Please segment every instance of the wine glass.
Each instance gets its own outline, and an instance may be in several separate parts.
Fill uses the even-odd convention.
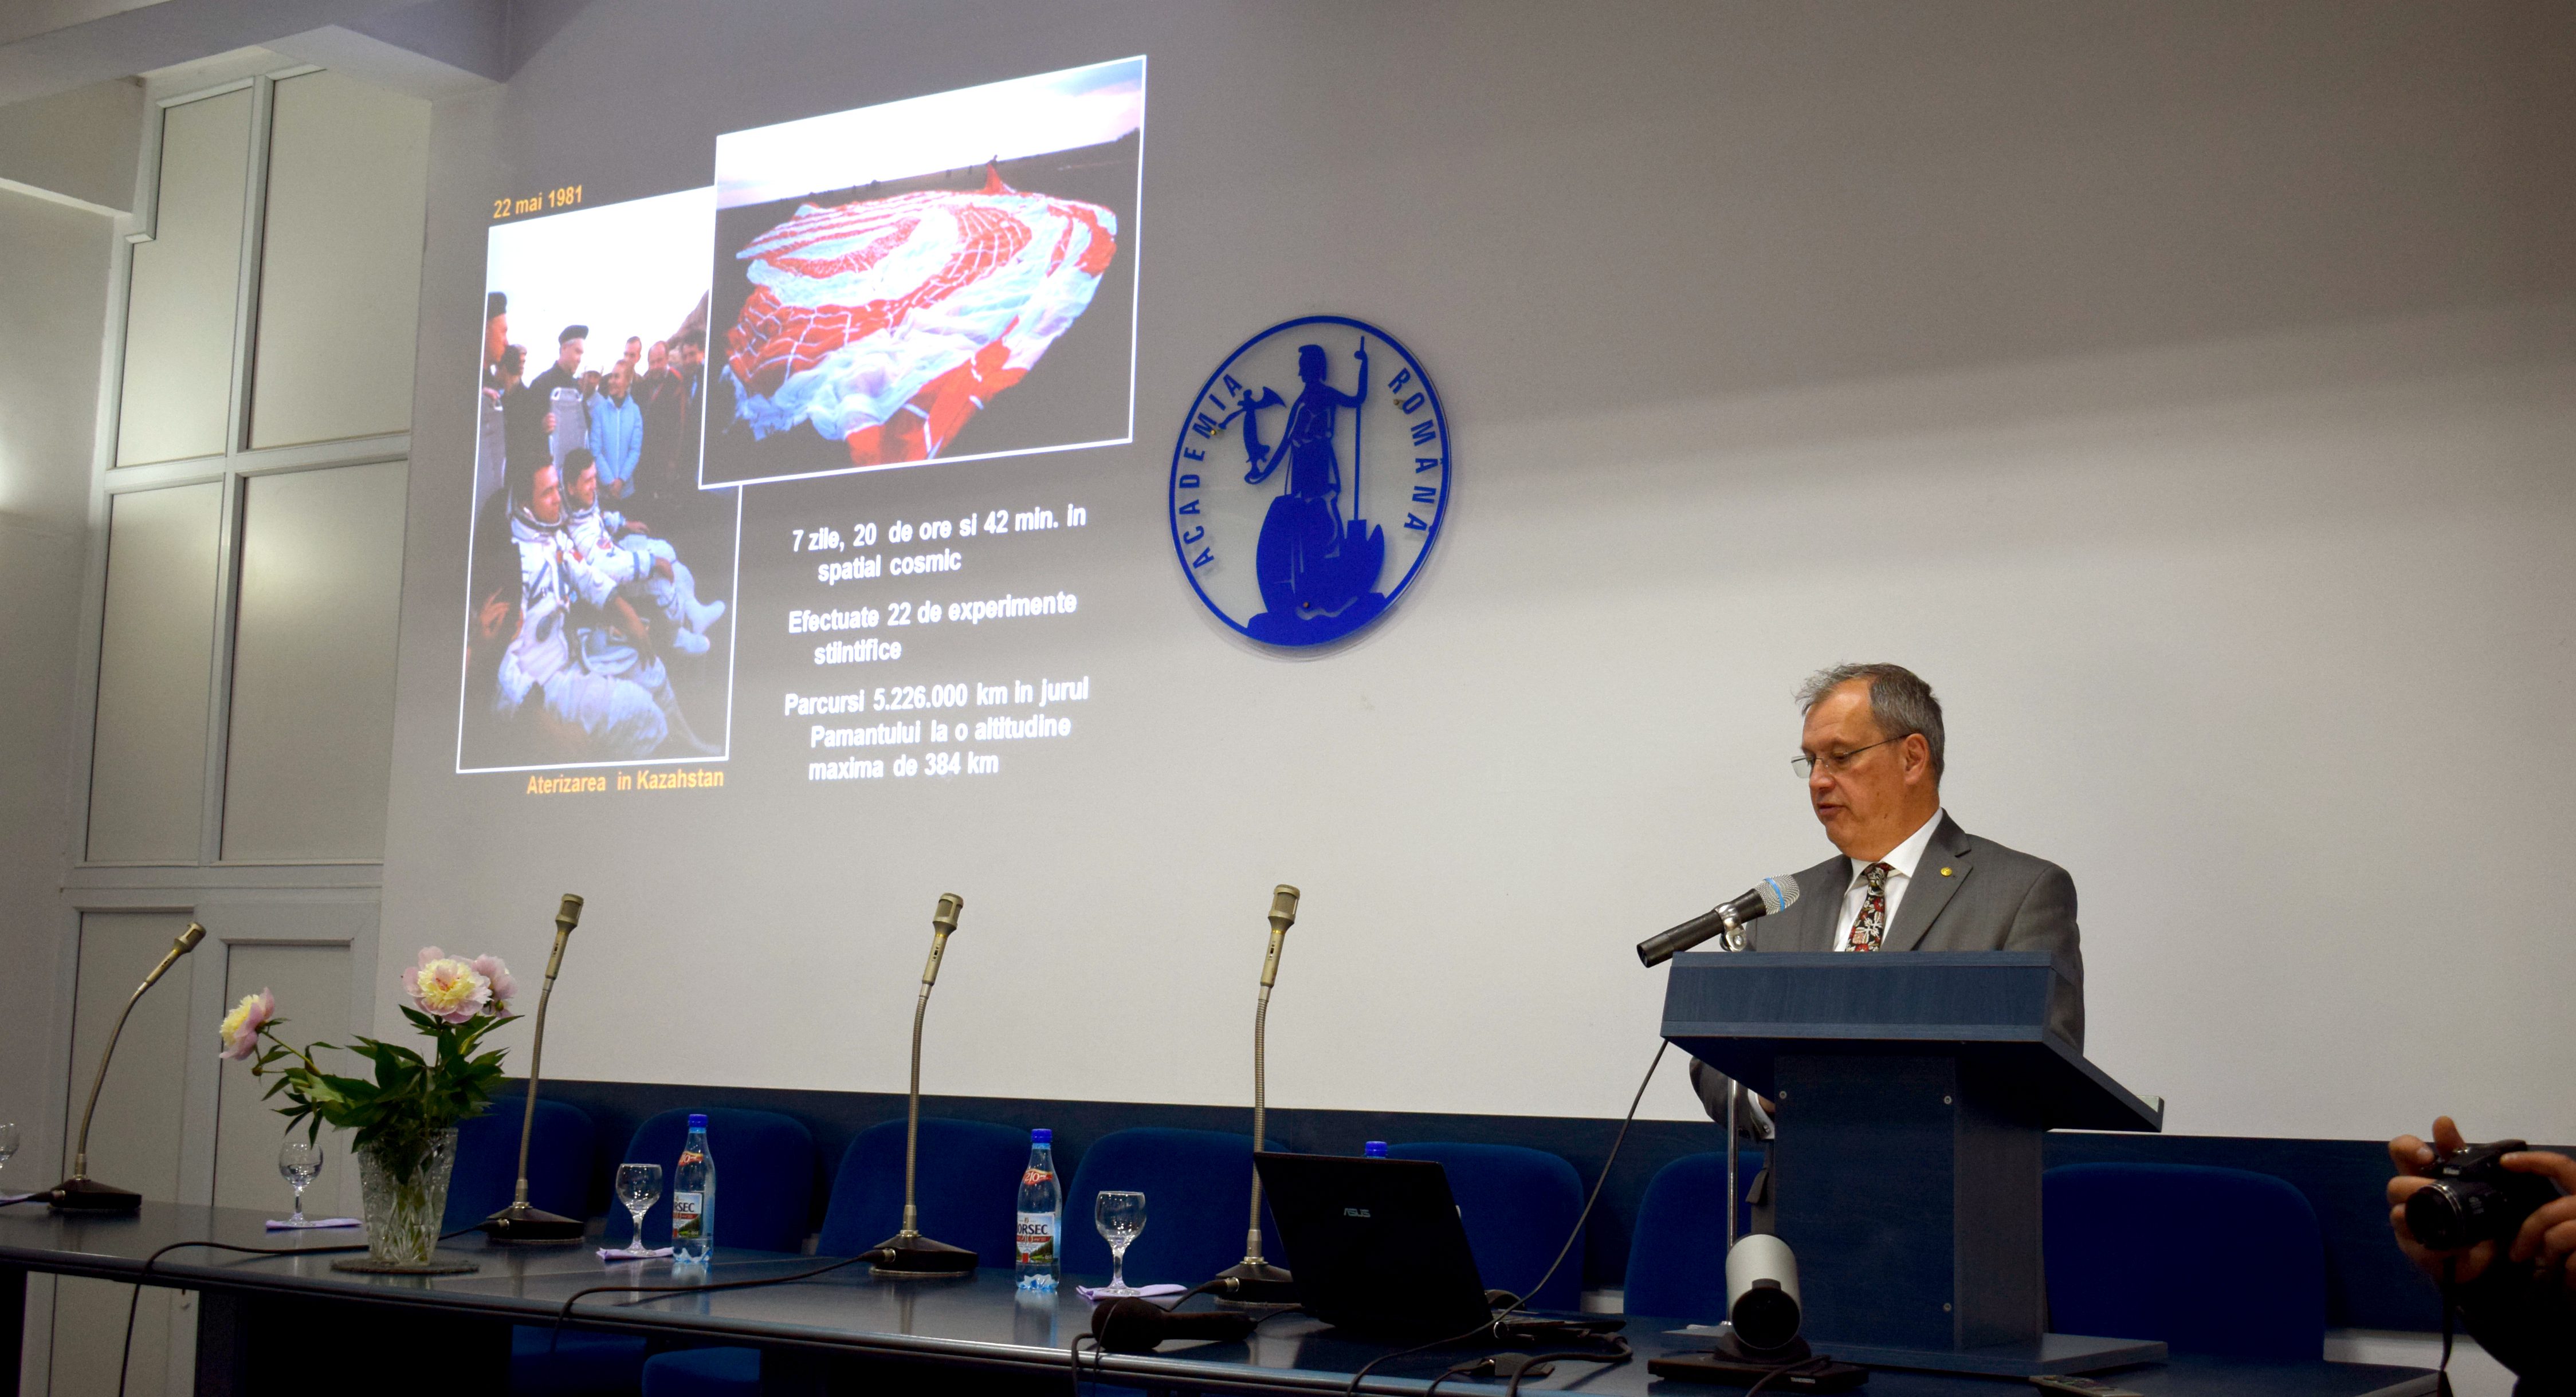
[[[1141,1293],[1125,1283],[1123,1276],[1123,1261],[1125,1253],[1141,1234],[1146,1224],[1146,1195],[1137,1191],[1105,1190],[1096,1196],[1095,1227],[1113,1251],[1113,1274],[1109,1285],[1096,1293],[1107,1296],[1133,1296]]]
[[[299,1140],[289,1139],[282,1144],[278,1159],[279,1170],[294,1189],[294,1205],[289,1224],[303,1226],[307,1220],[300,1204],[304,1190],[322,1173],[327,1150],[316,1140]]]
[[[633,1238],[629,1250],[640,1252],[646,1249],[641,1227],[644,1216],[659,1199],[662,1188],[662,1167],[656,1163],[624,1163],[619,1166],[615,1178],[616,1193],[629,1212],[633,1223]]]
[[[14,1122],[0,1121],[0,1167],[5,1167],[6,1162],[19,1148],[21,1141],[19,1128]],[[0,1189],[0,1193],[5,1193],[6,1189]]]

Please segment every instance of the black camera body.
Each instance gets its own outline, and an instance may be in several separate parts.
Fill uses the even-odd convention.
[[[2521,1139],[2469,1145],[2436,1161],[2430,1184],[2414,1192],[2405,1203],[2405,1221],[2417,1241],[2436,1252],[2468,1247],[2484,1241],[2504,1241],[2511,1238],[2534,1211],[2561,1196],[2555,1184],[2546,1177],[2506,1169],[2501,1162],[2504,1155],[2529,1149]]]

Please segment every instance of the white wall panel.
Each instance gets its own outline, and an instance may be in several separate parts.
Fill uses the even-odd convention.
[[[256,448],[400,431],[409,425],[425,187],[429,104],[324,71],[277,83],[270,152],[250,436]]]
[[[117,496],[112,506],[91,787],[88,858],[103,862],[195,862],[199,859],[216,589],[221,486],[210,483]]]
[[[191,957],[184,960],[132,1010],[104,1084],[90,1139],[88,1175],[165,1203],[179,1198],[183,1081],[190,1044],[187,1034]],[[76,1131],[95,1067],[128,997],[189,921],[184,914],[91,913],[83,917],[73,1039],[70,1128]],[[97,1280],[66,1279],[59,1286],[54,1325],[52,1392],[58,1397],[107,1397],[115,1392],[126,1310],[133,1287]],[[157,1397],[165,1388],[176,1290],[148,1287],[136,1312],[133,1359],[126,1388],[127,1397]]]
[[[351,953],[344,945],[251,945],[229,948],[225,999],[227,1011],[244,996],[266,989],[274,995],[281,1016],[293,1019],[279,1032],[295,1045],[349,1041]],[[282,1098],[261,1099],[275,1078],[252,1076],[246,1064],[227,1063],[222,1072],[214,1192],[215,1206],[259,1209],[278,1219],[288,1215],[293,1192],[278,1171],[278,1150],[287,1136],[285,1121],[273,1110]],[[325,1128],[320,1137],[327,1153],[323,1173],[305,1192],[305,1211],[309,1217],[359,1216],[357,1170],[345,1133]],[[345,1053],[323,1054],[325,1070],[362,1074],[366,1063]],[[298,1122],[291,1138],[304,1139],[304,1126]]]
[[[155,239],[134,247],[116,461],[121,466],[216,454],[224,449],[230,394],[253,98],[247,89],[177,105],[165,112]]]
[[[406,467],[396,462],[257,477],[246,482],[222,845],[225,859],[373,859],[381,854],[390,737]]]

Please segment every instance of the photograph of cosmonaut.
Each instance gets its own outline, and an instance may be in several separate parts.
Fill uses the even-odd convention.
[[[497,225],[490,231],[472,504],[473,511],[457,765],[459,772],[722,758],[728,726],[740,491],[700,489],[696,469],[706,400],[706,280],[713,216],[712,190],[701,189]]]
[[[1137,223],[1146,61],[1139,57],[722,135],[717,142],[706,433],[701,482],[713,486],[1100,445],[1132,439]]]

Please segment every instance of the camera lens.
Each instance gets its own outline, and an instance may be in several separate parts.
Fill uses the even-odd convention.
[[[1758,1283],[1737,1299],[1730,1316],[1739,1340],[1746,1347],[1757,1350],[1779,1349],[1797,1339],[1801,1324],[1798,1302],[1775,1284]]]
[[[2502,1194],[2490,1184],[2443,1178],[2411,1194],[2404,1207],[2408,1228],[2419,1242],[2435,1251],[2465,1247],[2497,1235],[2489,1228]]]

